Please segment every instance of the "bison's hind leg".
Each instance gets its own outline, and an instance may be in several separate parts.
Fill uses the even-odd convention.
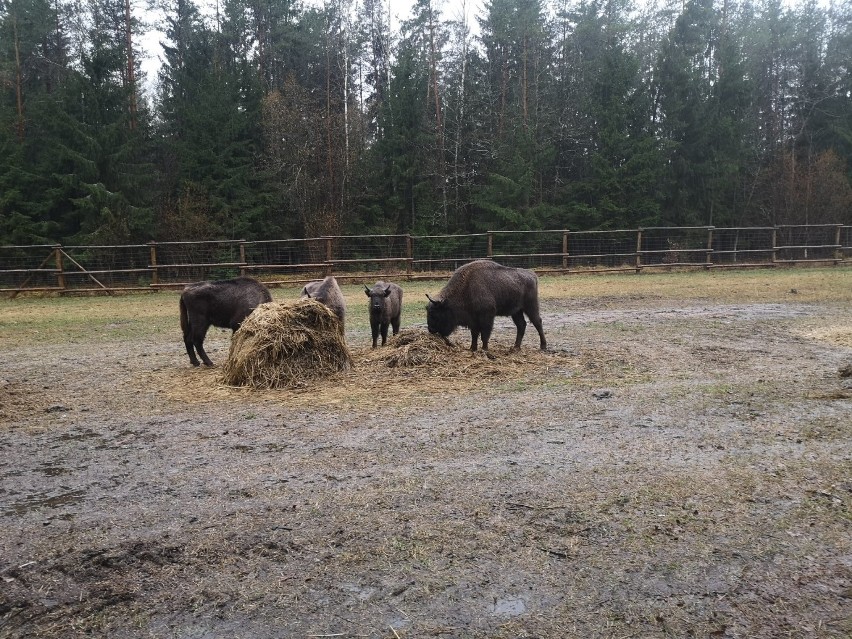
[[[547,346],[546,339],[544,334],[543,327],[540,315],[536,312],[535,314],[530,315],[528,314],[530,320],[536,329],[539,335],[540,339],[540,350],[546,350]]]
[[[193,341],[189,335],[184,335],[184,341],[186,350],[192,365],[196,367],[200,365],[199,361],[195,354]]]
[[[203,347],[203,343],[209,328],[207,324],[202,321],[196,323],[190,322],[190,326],[191,340],[187,347],[193,365],[198,366],[199,364],[192,352],[192,348],[194,347],[202,361],[207,366],[213,366],[212,362],[206,353]]]
[[[523,311],[519,311],[511,316],[517,328],[516,340],[512,350],[519,350],[526,330],[527,323],[524,317]]]
[[[208,356],[204,350],[203,345],[203,339],[196,341],[194,345],[201,359],[206,366],[213,366],[213,363]]]

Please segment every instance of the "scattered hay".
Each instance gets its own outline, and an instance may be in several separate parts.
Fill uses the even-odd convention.
[[[389,350],[387,356],[383,358],[389,367],[410,367],[430,364],[435,365],[443,363],[452,355],[459,352],[460,348],[441,337],[416,329],[408,329],[402,331],[388,341]]]
[[[834,325],[832,326],[821,326],[804,332],[804,335],[809,338],[827,342],[836,345],[846,347],[852,347],[852,326],[844,325]]]
[[[311,298],[289,302],[273,302],[260,305],[243,323],[232,339],[228,359],[223,368],[223,383],[233,386],[246,386],[258,389],[297,388],[315,380],[323,379],[352,367],[352,357],[346,345],[338,317],[324,305]]]

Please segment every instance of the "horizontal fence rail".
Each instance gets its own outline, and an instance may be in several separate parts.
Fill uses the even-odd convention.
[[[253,275],[273,286],[295,284],[329,275],[361,281],[389,278],[437,278],[476,258],[490,258],[507,265],[533,269],[540,273],[641,272],[648,269],[769,267],[807,263],[852,264],[852,225],[791,225],[766,227],[719,228],[710,226],[690,227],[658,227],[627,230],[583,231],[557,230],[525,231],[498,231],[461,235],[364,235],[255,241],[233,240],[181,242],[153,242],[137,245],[91,246],[36,245],[28,246],[0,246],[0,291],[12,298],[22,292],[95,293],[147,290],[181,286],[194,281],[231,278],[240,275]]]

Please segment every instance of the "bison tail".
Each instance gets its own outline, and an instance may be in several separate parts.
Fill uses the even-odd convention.
[[[184,336],[188,335],[189,327],[189,321],[187,309],[184,299],[181,297],[179,302],[180,308],[180,323],[182,331]]]

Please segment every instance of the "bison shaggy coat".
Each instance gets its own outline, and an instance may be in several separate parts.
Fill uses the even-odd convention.
[[[476,352],[478,339],[481,335],[483,351],[488,351],[488,343],[496,316],[510,316],[518,329],[513,350],[519,349],[526,329],[525,314],[535,327],[540,337],[540,349],[546,349],[546,342],[539,311],[538,288],[538,278],[532,271],[504,266],[490,260],[478,260],[459,267],[435,299],[429,298],[427,309],[427,324],[430,333],[438,334],[446,338],[459,326],[469,327],[471,334],[471,350]]]
[[[209,281],[190,284],[185,287],[180,298],[180,318],[186,350],[192,365],[200,366],[196,353],[207,366],[213,365],[203,348],[203,342],[210,326],[230,329],[236,331],[248,315],[259,305],[272,300],[270,293],[263,284],[252,278],[240,277],[231,280]]]
[[[377,281],[371,290],[365,285],[366,295],[370,298],[369,305],[369,316],[372,335],[372,347],[376,349],[379,333],[381,333],[381,345],[385,345],[389,326],[392,326],[393,335],[398,334],[400,327],[403,290],[398,284]]]
[[[328,276],[321,280],[315,280],[307,283],[303,288],[301,294],[302,298],[310,298],[320,302],[326,306],[340,319],[341,332],[343,329],[345,319],[346,307],[345,300],[337,282],[333,276]]]

